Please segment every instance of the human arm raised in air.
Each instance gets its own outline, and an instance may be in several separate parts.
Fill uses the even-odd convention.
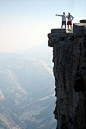
[[[57,15],[54,16],[63,16],[61,15],[55,14]]]

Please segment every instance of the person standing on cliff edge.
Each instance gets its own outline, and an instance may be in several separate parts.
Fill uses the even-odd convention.
[[[68,18],[68,23],[67,21],[68,29],[69,31],[69,24],[71,29],[72,29],[72,21],[74,18],[72,15],[71,16],[69,12],[68,15],[65,17]]]
[[[60,15],[56,14],[56,16],[61,16],[62,18],[62,23],[61,28],[62,28],[64,24],[65,26],[65,30],[66,28],[66,16],[64,11],[63,14],[64,15]]]

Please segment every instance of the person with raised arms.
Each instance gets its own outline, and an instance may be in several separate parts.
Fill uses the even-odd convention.
[[[64,11],[63,14],[64,15],[60,15],[56,14],[56,16],[61,16],[62,17],[62,21],[61,28],[62,28],[64,24],[65,26],[65,30],[66,28],[66,15]]]

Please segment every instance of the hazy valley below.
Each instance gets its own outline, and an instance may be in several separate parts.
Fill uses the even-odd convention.
[[[0,53],[0,129],[55,129],[56,125],[56,120],[55,122],[53,113],[55,105],[54,88],[54,81],[52,73],[52,66],[50,61],[49,63],[50,58],[48,49],[44,48],[44,51],[42,45],[38,45],[40,46],[34,47],[34,48],[24,52],[18,53]]]

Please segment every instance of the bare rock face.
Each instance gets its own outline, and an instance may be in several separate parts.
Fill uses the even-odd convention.
[[[86,23],[86,19],[82,19],[81,21],[80,19],[80,23]]]
[[[48,46],[51,47],[53,47],[53,58],[54,66],[53,71],[55,79],[55,88],[56,104],[55,111],[54,109],[55,118],[58,122],[57,127],[57,129],[86,129],[86,24],[86,20],[80,20],[80,23],[73,24],[73,33],[69,32],[68,34],[65,29],[52,29],[50,34],[48,34],[48,38],[49,38],[48,42]]]

